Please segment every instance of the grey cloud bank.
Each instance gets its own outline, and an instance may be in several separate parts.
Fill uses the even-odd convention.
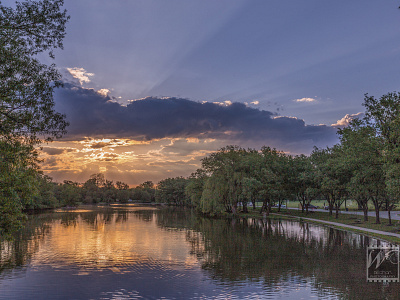
[[[242,103],[233,103],[229,105],[224,105],[207,102],[202,103],[180,98],[157,98],[149,97],[131,102],[126,106],[121,105],[108,96],[102,95],[92,89],[87,89],[67,83],[64,87],[56,92],[56,110],[66,114],[70,125],[66,139],[77,139],[85,137],[122,138],[128,138],[138,140],[150,140],[166,138],[211,138],[253,147],[263,145],[269,145],[282,150],[294,150],[296,144],[305,151],[309,151],[315,145],[321,147],[337,143],[336,129],[325,125],[306,125],[303,120],[289,117],[277,116],[273,113],[265,110],[249,107]]]

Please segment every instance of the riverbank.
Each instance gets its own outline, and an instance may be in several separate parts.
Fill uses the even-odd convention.
[[[268,218],[274,218],[293,219],[306,222],[319,224],[337,229],[355,232],[361,234],[381,239],[394,244],[400,245],[400,222],[397,221],[393,222],[391,226],[388,225],[388,219],[381,218],[381,224],[375,224],[376,220],[375,217],[369,217],[369,221],[365,222],[357,215],[345,214],[341,214],[337,220],[334,215],[330,216],[328,212],[310,212],[306,214],[296,210],[286,210],[279,212],[274,208]],[[248,218],[248,217],[255,218],[263,218],[264,216],[260,214],[258,210],[254,211],[249,211],[249,213],[238,213],[237,216]]]

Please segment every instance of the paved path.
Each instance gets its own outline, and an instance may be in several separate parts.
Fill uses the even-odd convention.
[[[362,231],[379,234],[383,235],[392,236],[399,238],[400,238],[400,234],[383,231],[366,228],[350,225],[334,222],[316,219],[301,217],[293,216],[291,217],[295,217],[299,219],[308,220],[314,221],[331,225],[339,226],[349,228],[356,229]],[[285,216],[287,217],[287,215],[284,215],[276,213],[272,213],[270,214]]]

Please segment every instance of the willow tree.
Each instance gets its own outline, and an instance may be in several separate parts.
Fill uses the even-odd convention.
[[[237,146],[230,145],[220,149],[220,150],[211,154],[202,160],[202,167],[206,173],[210,175],[205,184],[203,194],[201,200],[201,207],[207,208],[208,206],[207,202],[212,201],[220,202],[218,206],[212,204],[212,208],[218,207],[224,207],[225,212],[231,212],[236,213],[239,202],[245,200],[243,197],[243,185],[246,175],[243,163],[243,159],[247,154],[246,150]],[[209,208],[207,211],[202,211],[210,213]]]
[[[25,202],[32,197],[35,190],[33,173],[37,170],[37,161],[34,146],[45,140],[49,141],[64,134],[67,123],[64,116],[54,111],[54,104],[53,93],[55,88],[60,86],[60,75],[54,65],[49,66],[40,62],[38,58],[38,54],[46,54],[54,58],[53,49],[62,48],[62,41],[65,35],[65,25],[68,19],[66,12],[61,9],[63,0],[43,0],[41,1],[31,1],[17,2],[14,7],[6,7],[0,1],[0,151],[0,162],[2,170],[0,177],[0,235],[7,235],[14,229],[19,227],[22,216],[21,210]],[[19,182],[26,182],[26,184],[15,186]]]
[[[207,173],[202,169],[198,169],[193,173],[189,176],[187,186],[186,184],[185,192],[187,196],[190,200],[190,206],[191,206],[199,210],[201,210],[200,205],[202,195],[204,188],[204,186],[208,177]]]

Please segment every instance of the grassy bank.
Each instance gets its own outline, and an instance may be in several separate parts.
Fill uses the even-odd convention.
[[[342,204],[341,209],[341,210],[345,210],[345,208],[346,208],[351,211],[358,211],[358,205],[356,201],[352,200],[347,200],[346,202]],[[316,206],[321,209],[328,204],[326,200],[314,200],[310,203],[315,206]],[[290,208],[297,208],[299,207],[299,203],[300,202],[291,200],[292,201],[284,201],[283,204],[288,206]],[[374,211],[374,206],[372,203],[368,203],[369,211]],[[261,208],[262,204],[262,202],[256,202],[256,206],[260,208]],[[398,207],[393,211],[399,211],[400,207]]]

